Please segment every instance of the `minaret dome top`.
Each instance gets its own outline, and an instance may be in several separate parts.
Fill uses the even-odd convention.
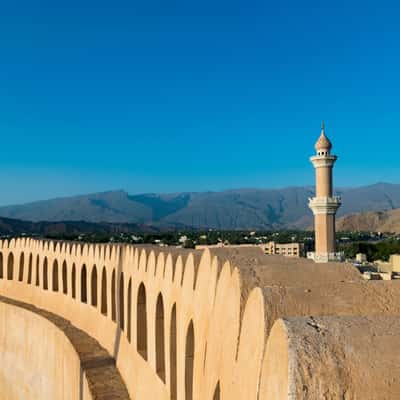
[[[319,152],[324,151],[329,153],[332,147],[332,144],[328,138],[325,134],[325,127],[324,123],[322,123],[321,132],[320,136],[315,145],[315,148],[317,152]]]

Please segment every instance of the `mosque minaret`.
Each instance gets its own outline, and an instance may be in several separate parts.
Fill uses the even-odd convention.
[[[333,196],[333,181],[332,177],[333,167],[338,157],[331,154],[332,145],[325,133],[325,128],[323,122],[320,136],[315,145],[316,155],[312,156],[310,159],[315,169],[316,175],[316,190],[315,197],[309,199],[309,206],[313,212],[314,216],[315,232],[315,252],[309,253],[308,257],[313,259],[317,262],[342,261],[342,253],[336,253],[335,222],[335,215],[341,204],[341,200],[338,196]]]

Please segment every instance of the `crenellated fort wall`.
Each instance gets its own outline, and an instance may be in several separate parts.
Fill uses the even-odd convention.
[[[117,379],[96,378],[96,369],[104,366],[102,360],[114,360],[114,366],[129,394],[111,398],[192,400],[243,399],[370,399],[394,397],[371,397],[352,370],[363,357],[346,357],[346,348],[353,329],[367,344],[370,331],[379,339],[384,337],[385,329],[373,329],[374,325],[390,326],[391,346],[400,335],[400,325],[394,322],[400,313],[400,285],[390,282],[364,282],[355,268],[345,264],[318,265],[306,260],[292,260],[263,255],[259,250],[219,250],[202,252],[141,246],[58,242],[24,238],[0,242],[0,297],[0,306],[0,319],[4,320],[12,308],[29,307],[22,312],[29,321],[50,313],[61,318],[95,341],[108,356],[84,363],[86,345],[71,350],[77,352],[83,373],[93,372],[87,384],[88,397],[102,385],[104,393],[119,384]],[[379,387],[380,392],[400,393],[399,350],[388,351],[390,346],[379,347],[380,361],[372,369],[363,364],[363,376],[377,380],[377,365],[386,367],[383,383]],[[16,363],[9,362],[7,384],[13,376],[20,381],[24,375]],[[33,324],[21,316],[20,331],[28,336]],[[51,346],[40,334],[35,333],[38,348]],[[339,341],[332,332],[339,332],[342,321],[347,327]],[[8,351],[8,340],[0,340],[0,350]],[[326,360],[331,372],[323,373],[322,360]],[[3,400],[13,400],[21,398],[11,394]],[[19,324],[9,322],[15,332]],[[374,349],[369,349],[368,357],[374,357]],[[354,351],[364,351],[354,344]],[[38,397],[26,395],[26,400]]]

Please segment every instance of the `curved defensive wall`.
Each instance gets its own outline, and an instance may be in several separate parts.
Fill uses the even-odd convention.
[[[373,327],[382,323],[377,315],[394,316],[400,315],[400,286],[393,282],[364,283],[356,270],[345,264],[317,265],[304,260],[294,261],[265,256],[258,252],[203,252],[117,245],[100,245],[38,240],[26,238],[0,242],[0,295],[2,326],[8,326],[12,311],[23,315],[11,324],[19,338],[28,337],[37,319],[44,319],[36,312],[48,312],[63,319],[93,340],[115,367],[128,396],[132,399],[214,400],[221,399],[330,399],[373,398],[361,391],[363,385],[350,386],[357,362],[346,364],[350,330],[343,333],[343,339],[333,345],[322,337],[338,330],[343,321],[357,321],[358,316],[370,316],[369,324],[363,325],[364,339],[377,332]],[[38,323],[44,331],[57,331],[66,337],[55,344],[47,341],[36,331],[31,343],[47,352],[46,345],[59,348],[60,353],[73,354],[66,362],[73,372],[85,370],[77,349],[68,347],[72,340],[58,327],[43,321]],[[341,380],[342,375],[322,374],[321,357],[306,360],[298,344],[311,342],[315,356],[330,350],[333,357],[338,351],[337,361],[347,372],[346,379]],[[26,369],[18,370],[17,363],[9,362],[7,373],[0,371],[0,377],[9,387],[29,378],[29,362]],[[399,377],[391,375],[380,387],[381,392],[393,393],[400,390]],[[389,347],[376,347],[380,357],[370,348],[368,356],[390,360],[400,355],[397,349],[386,356]],[[79,384],[91,396],[96,385],[106,387],[109,383],[103,377],[89,383],[84,378]],[[3,351],[12,353],[17,344],[10,347],[8,339],[1,341]],[[19,350],[19,357],[38,357],[22,346]],[[366,375],[380,378],[387,371],[371,369]],[[315,322],[321,329],[310,326],[311,317],[324,316],[323,322]],[[400,334],[399,325],[392,325],[392,339]],[[310,374],[296,375],[303,362]],[[10,391],[7,400],[19,399],[17,392]],[[338,390],[325,391],[333,379]],[[84,393],[71,382],[72,392]],[[338,393],[352,393],[352,397],[338,397]],[[76,398],[65,393],[56,398]],[[5,332],[2,336],[8,338],[15,333]],[[62,379],[54,376],[53,386]],[[35,399],[34,395],[26,395],[25,399]],[[360,345],[354,351],[363,352]],[[61,355],[55,365],[61,365]],[[289,317],[297,317],[294,323]],[[33,305],[35,310],[26,309]]]

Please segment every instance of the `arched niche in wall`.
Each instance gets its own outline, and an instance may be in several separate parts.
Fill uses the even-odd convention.
[[[140,355],[147,361],[147,320],[146,291],[145,287],[142,282],[139,287],[137,302],[137,350]]]
[[[215,389],[213,397],[213,400],[220,400],[220,382],[218,382]]]
[[[132,326],[131,328],[132,318],[132,278],[129,279],[129,280],[127,296],[127,338],[130,343],[131,341],[131,332]]]
[[[58,292],[59,288],[59,284],[58,267],[58,261],[56,260],[55,259],[53,263],[52,276],[52,290],[56,292]]]
[[[68,275],[67,264],[65,260],[62,265],[62,280],[63,294],[67,294],[68,292]]]
[[[186,395],[185,400],[193,400],[193,387],[194,365],[194,358],[195,340],[193,322],[191,321],[188,328],[186,337],[185,356],[185,391]]]
[[[174,304],[172,309],[170,327],[170,388],[171,400],[176,400],[177,396],[177,327],[176,308],[176,304]]]
[[[32,284],[32,276],[33,260],[33,256],[31,252],[29,256],[28,269],[28,273],[27,282],[28,284]]]
[[[160,293],[157,298],[155,322],[156,330],[155,340],[156,356],[156,372],[163,382],[165,382],[165,336],[164,313],[164,306],[163,299],[161,293]]]
[[[76,299],[76,268],[75,264],[73,264],[71,272],[71,282],[72,298],[75,299]]]
[[[98,298],[97,289],[98,282],[97,281],[97,270],[96,265],[94,265],[92,270],[91,277],[91,305],[95,307],[97,307]]]
[[[83,264],[81,271],[81,302],[83,303],[87,303],[87,269],[85,264]]]
[[[103,315],[107,315],[107,274],[106,269],[104,266],[102,271],[101,286],[101,312]]]
[[[47,257],[45,257],[43,263],[43,288],[44,290],[48,290],[48,262]]]
[[[116,278],[115,273],[116,275],[115,268],[112,273],[111,286],[111,317],[114,322],[116,322]]]
[[[24,273],[24,269],[25,257],[23,251],[20,256],[19,264],[19,268],[18,281],[22,282],[23,281]]]
[[[12,252],[10,252],[8,256],[7,269],[7,279],[9,280],[13,280],[14,274],[14,256]]]

